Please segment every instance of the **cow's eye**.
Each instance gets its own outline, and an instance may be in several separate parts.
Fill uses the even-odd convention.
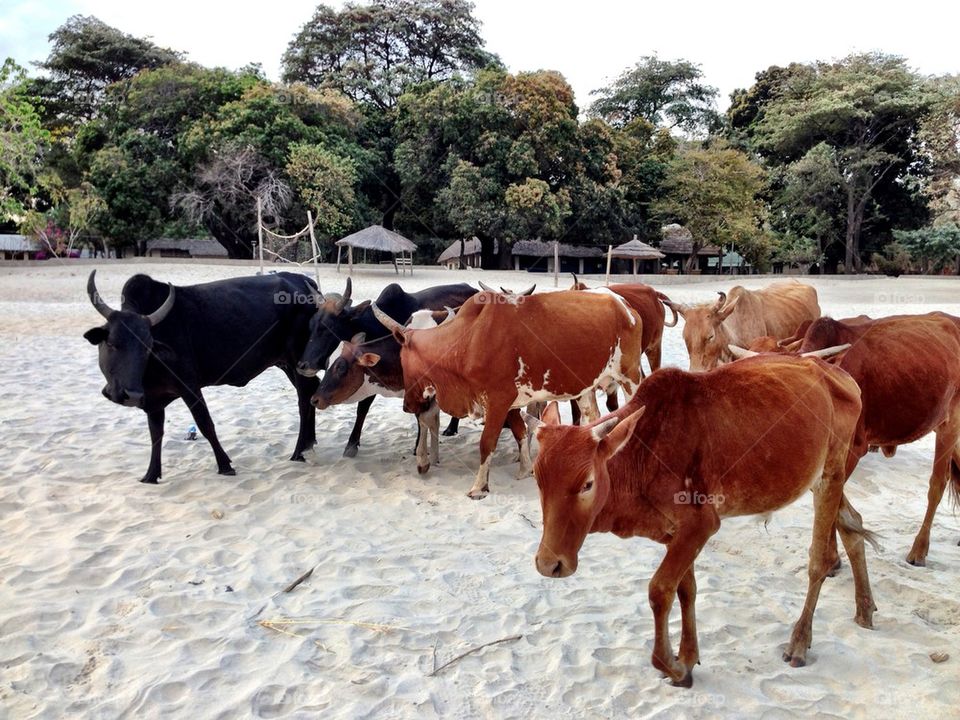
[[[715,338],[715,336],[716,335],[712,334],[708,336],[707,340],[708,342],[712,342]]]
[[[594,480],[588,480],[581,489],[581,494],[585,494],[589,492],[593,488],[594,484]]]

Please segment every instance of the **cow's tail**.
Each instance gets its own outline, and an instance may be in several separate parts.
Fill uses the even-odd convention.
[[[657,296],[665,308],[669,308],[673,315],[673,322],[668,322],[664,321],[664,325],[668,327],[673,327],[677,325],[679,316],[675,305],[667,296],[660,292],[656,292]]]
[[[953,450],[953,455],[950,464],[950,473],[949,486],[952,506],[955,511],[960,505],[960,443]]]
[[[845,495],[843,495],[837,518],[837,526],[860,537],[871,545],[878,553],[881,549],[879,541],[879,535],[864,528],[860,514],[850,505]]]

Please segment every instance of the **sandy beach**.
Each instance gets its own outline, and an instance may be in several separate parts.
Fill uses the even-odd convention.
[[[150,454],[145,414],[106,401],[95,349],[81,334],[102,321],[84,293],[91,264],[0,267],[0,533],[0,718],[619,718],[958,717],[960,709],[960,523],[945,497],[934,524],[927,568],[913,568],[904,561],[925,511],[933,436],[901,448],[893,459],[872,452],[860,463],[846,491],[869,527],[881,536],[882,551],[866,550],[877,607],[873,632],[856,626],[850,564],[823,586],[807,667],[792,670],[779,657],[803,603],[812,514],[809,496],[770,518],[727,519],[699,558],[697,608],[701,657],[692,691],[672,687],[649,665],[653,634],[646,584],[663,554],[662,545],[606,535],[588,536],[576,575],[562,581],[542,578],[533,565],[542,520],[534,479],[515,480],[515,445],[505,432],[493,460],[490,497],[478,502],[466,497],[478,464],[479,423],[465,420],[457,437],[441,438],[441,465],[419,477],[412,452],[416,426],[396,398],[375,400],[356,459],[342,458],[356,406],[340,406],[318,413],[318,444],[303,464],[288,462],[297,430],[295,394],[280,370],[270,370],[244,388],[210,387],[204,392],[221,441],[238,473],[220,477],[207,441],[184,439],[193,419],[180,401],[167,408],[163,480],[157,487],[139,484]],[[960,315],[960,280],[908,278],[813,279],[825,314],[878,316],[941,310]],[[98,266],[97,283],[107,302],[118,307],[121,285],[137,271],[182,285],[255,272],[248,265],[114,262]],[[510,272],[451,271],[419,268],[400,282],[409,290],[459,280],[520,288],[535,282],[552,287],[552,277]],[[672,277],[661,289],[677,302],[707,301],[739,279],[687,283]],[[354,276],[354,301],[373,297],[397,276],[388,268],[367,267]],[[664,364],[688,367],[680,328],[665,329]],[[323,265],[321,287],[341,292],[345,276]],[[433,671],[474,647],[500,640],[493,645]],[[288,594],[282,589],[312,568],[312,575]],[[742,284],[758,288],[770,278],[746,278]],[[930,661],[935,651],[951,654],[944,664]],[[670,624],[679,638],[679,607]]]

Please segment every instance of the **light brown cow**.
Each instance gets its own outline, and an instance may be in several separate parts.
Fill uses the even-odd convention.
[[[846,373],[818,359],[767,355],[730,364],[702,375],[668,367],[646,378],[627,406],[590,426],[559,426],[555,403],[536,427],[540,448],[535,467],[543,514],[543,533],[536,557],[536,569],[546,577],[567,577],[578,568],[578,552],[589,532],[611,532],[623,538],[642,536],[667,545],[666,555],[649,583],[649,599],[656,625],[652,664],[670,677],[675,685],[692,686],[692,668],[699,660],[695,618],[694,561],[709,538],[720,528],[721,518],[768,513],[788,505],[811,489],[815,495],[806,602],[783,657],[794,666],[803,665],[811,639],[812,619],[822,582],[831,566],[828,541],[836,521],[853,569],[856,598],[856,622],[869,629],[875,609],[867,575],[863,538],[872,539],[842,491],[856,458],[850,454],[861,408],[858,386]],[[682,632],[678,657],[674,656],[667,626],[674,597],[680,598]]]
[[[484,291],[466,301],[452,320],[432,330],[407,329],[376,310],[378,320],[391,330],[402,346],[401,357],[405,386],[404,407],[407,412],[418,412],[425,400],[435,399],[441,410],[455,416],[483,416],[485,424],[480,443],[480,468],[469,496],[476,499],[488,495],[490,459],[507,413],[535,401],[578,399],[584,414],[591,419],[597,418],[595,390],[616,381],[629,397],[640,383],[639,361],[643,328],[638,315],[617,295],[562,291],[522,297]],[[529,455],[521,452],[521,463],[529,473]]]
[[[758,290],[748,290],[740,286],[733,287],[728,294],[721,292],[717,303],[693,306],[681,305],[675,307],[685,321],[683,335],[690,357],[690,370],[695,372],[713,369],[722,362],[728,362],[734,359],[727,347],[731,344],[746,348],[757,338],[770,336],[779,340],[791,336],[803,321],[813,321],[821,315],[814,287],[795,281],[781,281]]]
[[[897,446],[912,442],[931,432],[936,434],[935,453],[929,485],[927,510],[920,528],[906,559],[911,565],[924,566],[929,549],[931,527],[937,508],[948,484],[954,497],[960,501],[960,318],[936,312],[923,315],[900,315],[872,320],[859,317],[844,321],[822,318],[810,325],[800,349],[805,352],[846,343],[852,345],[838,360],[839,366],[851,375],[861,387],[863,402],[863,439],[855,448],[858,457],[878,446],[890,457]]]

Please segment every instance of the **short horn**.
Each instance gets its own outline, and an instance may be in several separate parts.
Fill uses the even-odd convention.
[[[374,301],[370,307],[377,320],[388,330],[391,332],[404,332],[406,328],[380,309]]]
[[[532,295],[536,287],[536,283],[531,286],[526,290],[520,293],[519,292],[519,296],[527,296]]]
[[[478,281],[478,283],[481,289],[486,292],[496,293],[497,291],[487,285],[483,282],[482,281]]]
[[[175,301],[175,289],[172,283],[168,283],[168,295],[163,304],[158,309],[146,316],[151,325],[154,326],[164,320],[171,310]]]
[[[738,345],[728,344],[728,349],[735,359],[742,359],[759,355],[760,353],[737,346]]]
[[[113,310],[103,301],[96,287],[95,280],[96,269],[93,269],[90,274],[87,285],[87,292],[91,302],[97,311],[106,319],[108,319]]]
[[[352,280],[348,277],[346,281],[346,285],[344,293],[337,304],[337,312],[342,311],[346,306],[350,304],[352,292]]]
[[[598,442],[602,440],[613,430],[620,421],[620,417],[613,417],[594,426],[591,429],[591,433],[594,439]]]
[[[726,303],[727,298],[726,293],[722,291],[718,291],[719,299],[716,305],[716,308],[719,309],[723,307]]]
[[[818,350],[802,353],[801,357],[814,357],[823,359],[831,357],[843,352],[851,347],[851,344],[847,343]]]

